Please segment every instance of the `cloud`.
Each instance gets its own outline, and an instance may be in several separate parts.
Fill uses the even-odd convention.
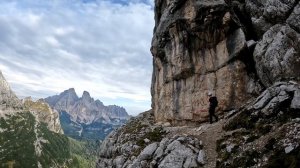
[[[149,50],[154,26],[153,5],[153,0],[131,0],[127,1],[117,0],[87,0],[83,1],[73,0],[47,0],[43,1],[28,0],[0,1],[0,68],[18,96],[45,97],[59,93],[66,89],[73,87],[80,93],[85,90],[89,91],[91,95],[107,104],[115,101],[128,108],[132,114],[146,110],[150,108],[150,84],[152,69],[152,58]],[[135,104],[137,108],[134,110]]]

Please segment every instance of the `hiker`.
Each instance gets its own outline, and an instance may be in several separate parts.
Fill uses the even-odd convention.
[[[218,105],[218,102],[217,97],[213,96],[211,92],[208,93],[209,99],[209,110],[210,120],[210,124],[214,123],[213,122],[213,116],[215,119],[217,123],[218,119],[218,118],[215,114],[215,110]]]

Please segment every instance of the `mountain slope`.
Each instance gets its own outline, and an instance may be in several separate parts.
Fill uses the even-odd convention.
[[[63,133],[63,131],[60,124],[59,118],[59,114],[57,111],[53,111],[47,103],[40,99],[41,100],[33,101],[30,97],[28,98],[23,99],[23,103],[26,109],[27,109],[33,113],[37,117],[39,121],[47,124],[48,129],[54,132],[59,133]]]
[[[68,139],[63,135],[56,133],[50,131],[45,123],[38,123],[34,115],[29,112],[15,112],[15,114],[10,115],[6,115],[0,119],[0,145],[1,143],[0,152],[0,163],[4,166],[10,162],[14,162],[14,167],[51,167],[49,166],[57,167],[60,165],[67,165],[67,162],[70,158],[70,154],[68,149],[69,143]]]
[[[1,167],[5,167],[12,165],[15,167],[57,167],[70,164],[68,162],[69,158],[70,160],[69,143],[68,139],[64,135],[53,132],[48,129],[48,123],[40,121],[39,116],[23,105],[10,88],[8,84],[0,72],[0,87],[1,93],[0,98],[1,102],[0,117],[0,163]]]
[[[52,111],[48,104],[41,100],[35,102],[28,98],[21,101],[17,98],[0,72],[0,89],[1,93],[0,98],[0,160],[0,167],[26,167],[30,168],[71,167],[81,168],[90,167],[94,167],[96,158],[92,156],[97,153],[100,142],[81,142],[73,140],[62,134],[62,130],[58,118],[58,112]]]

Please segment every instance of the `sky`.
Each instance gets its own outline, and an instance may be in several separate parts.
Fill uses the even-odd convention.
[[[77,95],[81,96],[83,91],[88,91],[94,99],[99,99],[106,105],[114,104],[125,107],[129,114],[136,115],[151,108],[151,100],[150,89],[152,70],[152,58],[150,50],[154,24],[153,0],[0,0],[0,69],[16,94],[21,98],[29,96],[36,98],[43,98],[58,94],[70,88],[75,88]]]

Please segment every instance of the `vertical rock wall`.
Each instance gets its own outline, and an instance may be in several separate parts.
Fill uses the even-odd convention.
[[[183,124],[201,121],[207,116],[207,112],[202,112],[208,105],[206,93],[210,91],[215,93],[220,102],[218,112],[239,107],[262,90],[278,81],[300,81],[300,36],[299,32],[300,10],[300,0],[181,0],[155,0],[155,18],[156,22],[151,50],[153,55],[152,103],[156,121],[168,121],[174,124]]]
[[[248,51],[246,36],[244,32],[242,24],[232,8],[222,0],[170,0],[166,1],[162,0],[155,0],[155,18],[156,22],[152,44],[151,51],[153,55],[153,74],[151,91],[152,95],[152,106],[156,121],[169,122],[176,125],[191,124],[203,121],[207,117],[208,113],[204,111],[208,106],[208,101],[207,92],[211,91],[218,97],[219,103],[218,111],[228,110],[233,108],[237,108],[251,98],[253,94],[258,93],[260,87],[255,78],[255,71],[251,70],[253,60]]]

